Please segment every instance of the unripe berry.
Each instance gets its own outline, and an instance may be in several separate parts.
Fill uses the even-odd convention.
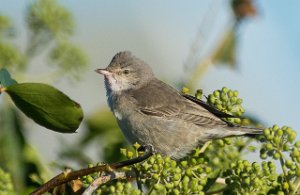
[[[273,149],[273,145],[271,143],[267,143],[266,142],[265,147],[267,150],[272,150]]]
[[[265,136],[271,135],[270,134],[270,129],[269,128],[265,128],[263,131]]]
[[[288,168],[291,168],[293,164],[294,163],[290,160],[287,160],[285,164]]]
[[[228,88],[226,87],[222,87],[222,91],[223,93],[227,93],[228,92]]]
[[[293,150],[291,154],[291,156],[295,158],[300,156],[299,150],[297,148],[293,148]]]
[[[152,179],[158,180],[159,178],[159,174],[155,173],[155,175],[154,173],[152,177],[154,178]]]
[[[220,92],[217,90],[213,92],[214,97],[219,98],[220,96]]]
[[[277,152],[276,151],[273,155],[273,157],[276,161],[277,160],[280,158],[280,154]]]
[[[296,176],[300,177],[300,169],[298,169],[300,168],[296,169],[295,173],[296,175]]]

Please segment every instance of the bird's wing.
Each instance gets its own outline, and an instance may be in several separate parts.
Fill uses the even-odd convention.
[[[179,119],[184,121],[193,123],[202,126],[229,125],[221,119],[215,114],[208,109],[206,104],[206,106],[198,104],[191,100],[183,96],[178,91],[166,84],[161,81],[154,79],[147,85],[139,89],[130,92],[131,97],[135,100],[137,105],[140,112],[144,114],[169,119]]]
[[[196,98],[196,97],[186,94],[182,94],[182,96],[198,104],[206,109],[218,117],[225,118],[239,118],[236,116],[234,116],[221,111],[212,106],[205,102],[201,100]]]

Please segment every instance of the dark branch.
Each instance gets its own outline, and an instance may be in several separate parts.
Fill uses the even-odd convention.
[[[53,188],[61,185],[68,182],[93,173],[96,172],[106,171],[112,169],[112,170],[121,168],[126,166],[135,164],[143,161],[150,157],[153,153],[153,151],[152,146],[144,146],[145,150],[144,154],[143,155],[136,158],[131,159],[115,163],[105,165],[101,165],[89,168],[87,168],[75,171],[67,171],[60,174],[56,176],[41,186],[31,193],[29,194],[32,195],[40,195],[48,191]]]

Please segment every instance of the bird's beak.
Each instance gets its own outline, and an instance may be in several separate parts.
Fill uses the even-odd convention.
[[[96,69],[95,72],[96,72],[103,75],[111,75],[111,72],[109,71],[105,68],[103,69]]]

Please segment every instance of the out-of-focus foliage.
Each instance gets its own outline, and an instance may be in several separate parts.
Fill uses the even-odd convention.
[[[255,16],[257,13],[257,9],[255,4],[255,0],[232,0],[231,2],[232,10],[237,21],[240,21],[247,18]]]
[[[220,44],[214,52],[211,58],[213,64],[218,64],[228,65],[233,68],[236,64],[236,43],[237,45],[236,33],[234,29],[230,29],[225,35],[219,44]]]
[[[72,76],[78,76],[78,72],[79,74],[83,67],[83,66],[87,65],[87,61],[86,57],[79,47],[76,46],[68,42],[63,41],[63,42],[58,43],[52,50],[50,54],[50,63],[55,65],[61,68],[63,72],[64,71],[67,72]]]
[[[85,165],[91,162],[90,158],[86,156],[85,152],[86,148],[92,145],[94,149],[96,149],[97,156],[101,157],[101,160],[105,162],[115,162],[123,159],[121,155],[117,155],[119,152],[119,148],[124,147],[127,145],[124,137],[118,126],[116,121],[111,111],[106,108],[103,108],[98,111],[88,116],[84,122],[84,126],[86,126],[86,133],[76,142],[66,147],[64,142],[64,147],[65,149],[60,152],[59,155],[61,159],[65,159],[75,161],[84,166]]]
[[[9,105],[1,106],[0,113],[1,117],[0,118],[0,157],[0,167],[6,170],[11,174],[15,188],[15,189],[18,194],[22,194],[24,191],[30,187],[36,187],[37,185],[32,182],[30,178],[29,178],[31,174],[35,174],[43,177],[47,177],[48,172],[42,163],[41,163],[37,153],[29,144],[26,139],[25,134],[26,130],[24,126],[24,122],[15,108]]]
[[[73,22],[72,14],[63,7],[55,0],[37,0],[28,7],[27,13],[27,17],[26,19],[28,28],[31,34],[30,36],[28,50],[29,55],[32,55],[39,51],[41,47],[47,46],[51,40],[57,40],[66,39],[74,32],[74,20]]]
[[[0,67],[11,67],[15,66],[19,68],[22,67],[23,63],[23,57],[20,50],[13,44],[12,44],[10,39],[13,35],[13,28],[11,22],[8,17],[2,16],[0,14]]]
[[[0,67],[5,68],[17,78],[22,77],[28,77],[27,70],[29,68],[34,69],[32,62],[36,57],[45,62],[37,66],[42,66],[53,65],[49,72],[42,78],[49,80],[55,80],[70,75],[68,78],[77,78],[82,72],[83,68],[87,66],[87,57],[81,49],[70,41],[71,36],[75,30],[75,23],[71,13],[67,9],[60,5],[60,2],[55,0],[38,0],[28,2],[28,6],[26,7],[24,20],[27,32],[22,32],[22,34],[27,35],[27,45],[22,45],[17,41],[17,37],[21,32],[18,32],[10,18],[0,14]],[[26,194],[38,185],[36,181],[44,181],[49,177],[48,172],[42,164],[36,151],[32,149],[27,137],[27,130],[24,125],[23,115],[19,115],[15,108],[11,105],[12,101],[6,96],[1,97],[0,108],[0,156],[0,167],[10,173],[15,189],[15,194]],[[0,94],[3,96],[3,92],[11,85],[16,83],[7,73],[4,69],[0,69]],[[38,75],[30,75],[33,77]]]
[[[2,40],[4,36],[5,37],[8,37],[12,35],[12,26],[11,21],[7,17],[0,15],[0,36]]]
[[[229,67],[236,70],[238,66],[237,61],[237,54],[239,39],[240,38],[236,35],[241,33],[240,27],[242,23],[253,16],[257,15],[257,11],[256,6],[254,0],[231,0],[231,10],[228,10],[232,13],[232,17],[229,18],[228,25],[219,34],[220,39],[214,46],[211,50],[207,51],[206,46],[206,40],[210,40],[205,36],[209,36],[214,26],[212,25],[214,20],[210,17],[205,17],[203,23],[207,23],[211,24],[204,27],[201,25],[195,41],[198,45],[192,45],[188,56],[192,59],[187,59],[187,62],[191,62],[185,67],[188,74],[186,74],[187,78],[184,78],[183,85],[181,86],[186,86],[191,89],[195,90],[199,80],[206,72],[210,66],[223,65],[221,66]],[[216,10],[210,10],[212,16],[218,15]],[[202,57],[198,59],[200,55]]]
[[[0,194],[3,195],[11,195],[15,194],[14,190],[13,185],[10,174],[6,172],[0,168]]]

